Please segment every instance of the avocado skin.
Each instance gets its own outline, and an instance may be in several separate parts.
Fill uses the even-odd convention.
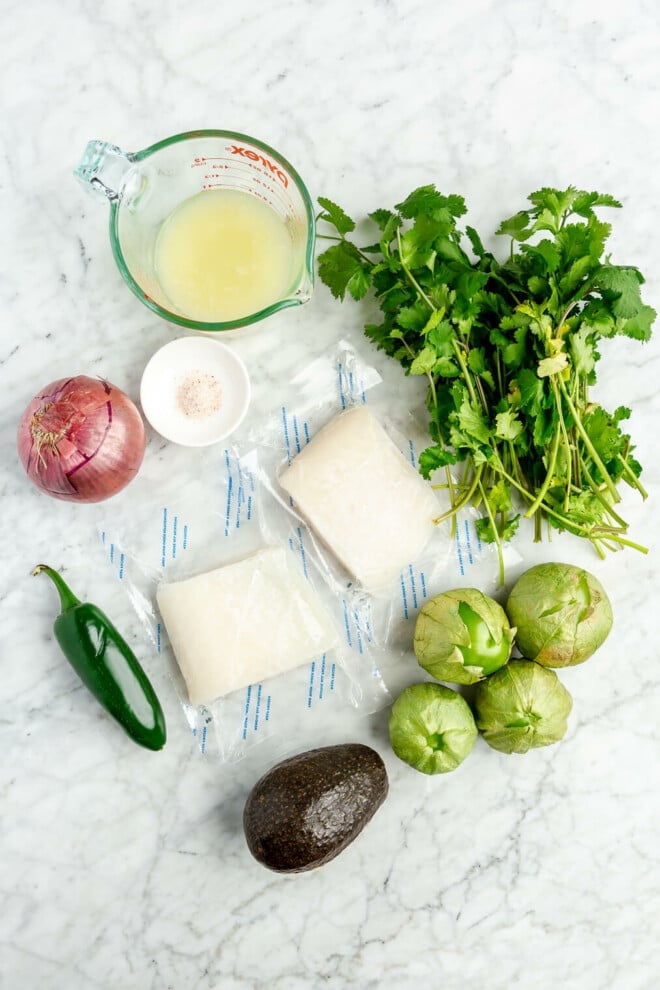
[[[318,867],[332,860],[356,838],[386,798],[388,791],[387,773],[381,757],[370,747],[360,744],[343,744],[315,749],[293,756],[272,768],[255,785],[246,802],[243,819],[245,835],[251,854],[267,868],[280,873],[299,873]]]

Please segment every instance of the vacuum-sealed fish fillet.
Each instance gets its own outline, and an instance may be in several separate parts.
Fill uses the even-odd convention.
[[[206,703],[241,688],[294,668],[336,647],[338,640],[336,629],[309,583],[293,569],[284,548],[268,547],[242,560],[182,581],[161,584],[157,590],[157,602],[176,658],[186,683],[192,705]]]
[[[434,531],[434,520],[439,513],[438,503],[431,487],[401,453],[378,420],[365,406],[355,406],[340,414],[319,431],[279,477],[280,486],[294,499],[296,507],[354,578],[368,589],[376,589],[387,584],[421,553]]]

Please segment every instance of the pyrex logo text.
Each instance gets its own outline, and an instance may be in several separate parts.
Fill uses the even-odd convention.
[[[237,145],[232,145],[227,149],[234,155],[238,155],[246,158],[252,161],[259,162],[269,169],[282,183],[286,189],[288,186],[288,176],[275,164],[263,155],[258,154],[254,151]]]

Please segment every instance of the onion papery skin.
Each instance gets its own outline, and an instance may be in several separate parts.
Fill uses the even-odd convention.
[[[143,461],[146,444],[146,434],[142,417],[132,400],[120,389],[105,380],[80,375],[60,379],[44,387],[28,405],[19,422],[17,441],[19,456],[29,478],[38,489],[54,498],[67,501],[98,502],[117,494],[135,477]]]

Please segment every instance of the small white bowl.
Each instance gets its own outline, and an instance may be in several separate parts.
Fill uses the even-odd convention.
[[[145,416],[153,428],[166,439],[183,446],[208,446],[224,438],[239,426],[248,409],[251,391],[249,377],[243,361],[226,345],[210,338],[200,337],[183,337],[171,341],[156,352],[145,367],[140,385],[140,400]]]

